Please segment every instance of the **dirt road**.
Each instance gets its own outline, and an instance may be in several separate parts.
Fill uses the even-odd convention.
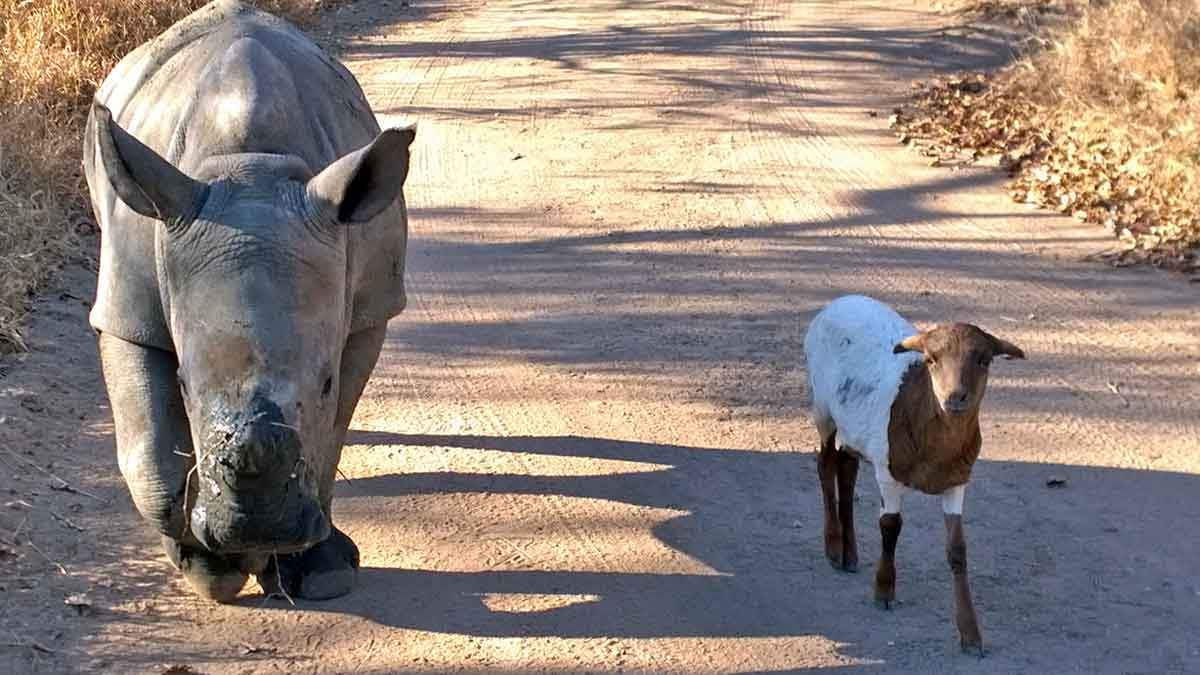
[[[51,652],[0,646],[0,671],[162,672],[171,663],[210,673],[335,672],[781,672],[815,668],[870,672],[1200,672],[1200,329],[1196,286],[1149,270],[1111,270],[1079,259],[1109,243],[1099,231],[1012,205],[993,171],[931,168],[891,138],[885,119],[913,80],[940,68],[997,61],[1005,54],[996,34],[945,28],[955,20],[922,12],[926,2],[739,0],[418,0],[409,8],[394,0],[343,9],[324,27],[385,121],[419,120],[417,149],[408,187],[412,216],[409,310],[395,321],[344,456],[335,517],[363,549],[361,587],[347,598],[291,608],[249,593],[238,606],[208,606],[187,593],[134,513],[116,473],[109,422],[84,319],[88,274],[78,271],[41,311],[32,340],[38,352],[4,374],[0,432],[17,454],[1,455],[11,493],[27,502],[0,516],[1,535],[27,516],[26,534],[65,569],[46,582],[7,580],[0,641],[36,641]],[[937,499],[910,497],[899,552],[899,608],[886,614],[870,604],[871,563],[858,575],[835,573],[822,557],[814,433],[804,413],[801,329],[821,304],[849,291],[879,296],[921,323],[953,317],[978,323],[1024,347],[1031,360],[997,364],[985,411],[985,449],[966,503],[973,583],[989,656],[980,662],[958,654]],[[864,474],[857,513],[863,559],[877,558],[876,488]],[[46,488],[48,477],[25,466],[36,457],[42,466],[98,498]],[[60,603],[67,592],[86,592],[93,607],[80,616]],[[27,551],[21,570],[52,567]]]

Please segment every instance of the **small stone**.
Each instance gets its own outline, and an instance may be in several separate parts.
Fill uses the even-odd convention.
[[[92,604],[89,598],[83,593],[68,595],[64,600],[64,604],[74,608],[81,615],[91,608]]]

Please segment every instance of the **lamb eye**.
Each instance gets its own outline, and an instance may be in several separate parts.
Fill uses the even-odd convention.
[[[929,366],[936,366],[938,362],[936,358],[930,355],[926,355],[925,359],[925,363]]]

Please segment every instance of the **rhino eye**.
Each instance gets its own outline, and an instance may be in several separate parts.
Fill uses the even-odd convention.
[[[322,390],[322,396],[327,397],[331,393],[332,387],[332,375],[325,380]]]

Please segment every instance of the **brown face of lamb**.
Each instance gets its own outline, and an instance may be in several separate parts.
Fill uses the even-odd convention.
[[[1025,355],[1020,348],[973,325],[957,323],[952,325],[938,326],[905,339],[894,347],[894,353],[913,351],[923,352],[933,391],[943,415],[953,417],[975,413],[981,404],[985,392],[990,364],[994,357],[1002,355],[1008,358],[1024,359]]]

